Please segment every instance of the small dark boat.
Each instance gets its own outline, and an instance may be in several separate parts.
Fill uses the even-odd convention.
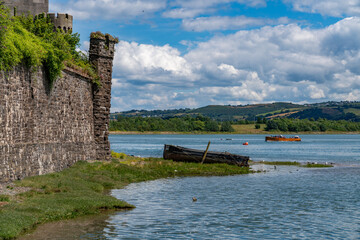
[[[205,151],[187,148],[179,146],[169,145],[164,146],[163,158],[165,159],[182,162],[192,162],[201,163],[204,155]],[[204,163],[223,163],[240,166],[247,167],[249,166],[248,162],[250,157],[246,156],[237,155],[225,152],[216,152],[208,151],[205,158]]]

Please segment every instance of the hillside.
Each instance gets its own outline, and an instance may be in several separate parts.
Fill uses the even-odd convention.
[[[257,117],[270,119],[275,118],[289,118],[308,119],[312,118],[317,119],[322,118],[330,120],[345,120],[360,121],[360,102],[329,102],[301,105],[292,103],[278,102],[277,103],[246,105],[233,106],[227,105],[211,105],[195,109],[156,110],[149,111],[145,110],[134,110],[111,114],[111,119],[115,119],[119,116],[130,117],[142,116],[143,117],[153,117],[168,118],[187,115],[194,116],[201,114],[201,115],[209,117],[213,119],[222,121],[227,120],[235,121],[238,120],[245,120],[254,121]]]

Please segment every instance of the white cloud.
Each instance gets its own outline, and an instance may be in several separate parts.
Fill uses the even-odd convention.
[[[219,6],[223,6],[227,4],[236,2],[250,7],[266,7],[266,0],[176,0],[178,1],[169,2],[169,9],[163,13],[163,17],[183,19],[188,18],[193,18],[200,15],[217,11]]]
[[[231,76],[237,77],[240,73],[240,71],[239,70],[234,68],[234,66],[226,64],[222,64],[218,66],[218,69],[224,72],[224,74]]]
[[[232,17],[224,16],[214,16],[212,17],[201,17],[193,19],[184,19],[182,25],[185,30],[190,31],[195,31],[199,32],[206,31],[211,31],[222,30],[220,31],[229,30],[242,29],[248,27],[283,24],[289,23],[290,20],[286,17],[280,18],[275,20],[271,19],[254,18],[243,16]]]
[[[359,68],[360,60],[360,18],[355,17],[343,20],[326,28],[313,30],[306,28],[302,28],[295,24],[266,27],[260,29],[239,31],[235,34],[216,36],[208,41],[198,43],[186,54],[182,56],[178,50],[168,45],[162,46],[147,45],[122,41],[118,44],[114,65],[114,74],[117,79],[114,85],[114,92],[117,97],[121,96],[121,100],[113,100],[114,108],[123,110],[131,108],[146,108],[150,109],[167,108],[196,107],[211,104],[249,103],[281,101],[308,102],[334,100],[360,100],[360,72]]]
[[[118,20],[123,19],[129,19],[134,18],[140,16],[146,16],[153,13],[166,8],[166,0],[135,0],[137,1],[129,0],[74,0],[67,3],[68,4],[54,3],[51,4],[51,11],[58,12],[68,13],[77,17],[75,18],[81,20],[86,19],[90,19],[94,20],[99,19],[114,19]]]
[[[317,1],[311,0],[285,0],[283,1],[292,4],[294,10],[304,12],[315,13],[319,13],[326,16],[342,17],[347,16],[360,16],[360,0],[315,0]]]
[[[245,69],[258,72],[260,78],[272,79],[272,75],[284,84],[288,81],[293,82],[293,81],[310,80],[317,82],[323,82],[332,78],[334,73],[343,71],[344,66],[342,60],[353,62],[355,58],[358,61],[358,56],[360,44],[360,37],[358,37],[359,25],[359,18],[352,18],[343,20],[330,27],[318,30],[302,29],[298,26],[294,24],[283,26],[269,27],[265,27],[261,29],[248,31],[240,31],[235,34],[231,35],[215,37],[207,42],[200,43],[197,48],[187,54],[186,58],[193,62],[198,62],[204,65],[219,64],[223,63],[232,65],[238,69]],[[342,47],[337,50],[336,56],[323,49],[333,48],[332,43],[328,38],[342,39],[343,31],[333,31],[335,25],[344,25],[344,29],[348,28],[349,35],[353,31],[351,42],[347,39],[336,42]]]
[[[328,54],[338,55],[341,54],[345,54],[353,52],[358,52],[359,48],[360,32],[360,18],[356,17],[349,17],[351,18],[346,18],[334,24],[329,26],[326,30],[322,32],[323,36],[323,51]]]
[[[179,79],[183,84],[183,80],[192,82],[194,77],[192,71],[192,67],[184,58],[180,56],[180,52],[178,50],[167,45],[163,46],[158,46],[143,44],[139,44],[134,42],[130,43],[125,41],[120,41],[116,48],[116,52],[114,62],[115,72],[114,70],[115,75],[119,77],[141,81],[156,82],[163,82],[169,81],[169,78],[173,79]]]
[[[177,18],[181,19],[188,18],[192,18],[199,15],[209,11],[210,10],[204,9],[197,9],[189,8],[191,9],[181,8],[175,8],[177,9],[172,9],[163,13],[163,17],[170,18]]]
[[[262,7],[266,6],[266,0],[177,0],[172,3],[169,4],[173,6],[178,6],[186,8],[207,8],[215,6],[221,4],[225,4],[229,3],[238,2],[238,3],[253,7]]]
[[[307,88],[308,94],[309,92],[309,97],[312,99],[318,99],[325,98],[325,95],[323,90],[318,88],[320,87],[319,86],[313,85],[309,85]]]
[[[50,10],[54,12],[59,12],[72,14],[79,20],[96,20],[100,19],[115,20],[133,19],[139,17],[147,17],[157,12],[163,11],[163,17],[174,18],[191,18],[206,13],[216,11],[216,8],[225,4],[236,2],[252,7],[262,7],[266,5],[266,0],[247,0],[249,1],[241,0],[179,0],[175,1],[157,0],[78,0],[69,0],[64,2],[51,2],[50,6]]]
[[[331,98],[336,101],[359,101],[360,90],[358,89],[354,89],[353,91],[352,89],[350,93],[335,93],[331,94]]]

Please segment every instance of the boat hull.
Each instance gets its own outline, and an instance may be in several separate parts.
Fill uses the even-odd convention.
[[[280,141],[291,142],[295,142],[293,141],[297,142],[301,141],[301,138],[297,137],[298,138],[293,137],[289,138],[283,137],[273,137],[267,136],[265,139],[265,141],[276,141],[276,142]]]
[[[204,155],[205,151],[198,150],[194,149],[186,148],[180,146],[168,145],[164,146],[163,158],[165,159],[182,162],[192,162],[201,163],[202,159]],[[205,159],[203,163],[224,163],[232,165],[242,166],[247,167],[249,166],[248,162],[250,157],[246,156],[237,155],[225,152],[216,152],[208,151]]]

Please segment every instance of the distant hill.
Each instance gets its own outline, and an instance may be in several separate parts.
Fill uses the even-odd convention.
[[[305,108],[304,106],[290,103],[277,102],[279,103],[263,104],[259,104],[240,106],[226,106],[212,105],[192,110],[188,113],[196,114],[200,114],[219,120],[238,120],[243,119],[254,120],[257,116],[265,117],[266,115],[270,115],[287,111],[297,111],[301,110]]]
[[[195,109],[156,110],[149,111],[147,110],[134,110],[111,114],[111,119],[115,119],[119,116],[130,117],[134,117],[138,116],[145,117],[153,117],[168,118],[184,116],[188,115],[195,116],[200,114],[221,121],[228,120],[232,121],[239,120],[248,120],[252,121],[259,117],[271,119],[274,118],[300,118],[298,119],[312,118],[317,119],[322,118],[330,120],[345,120],[360,121],[360,102],[349,102],[329,102],[301,105],[292,103],[280,102],[265,104],[242,105],[238,106],[222,105],[211,105]]]

